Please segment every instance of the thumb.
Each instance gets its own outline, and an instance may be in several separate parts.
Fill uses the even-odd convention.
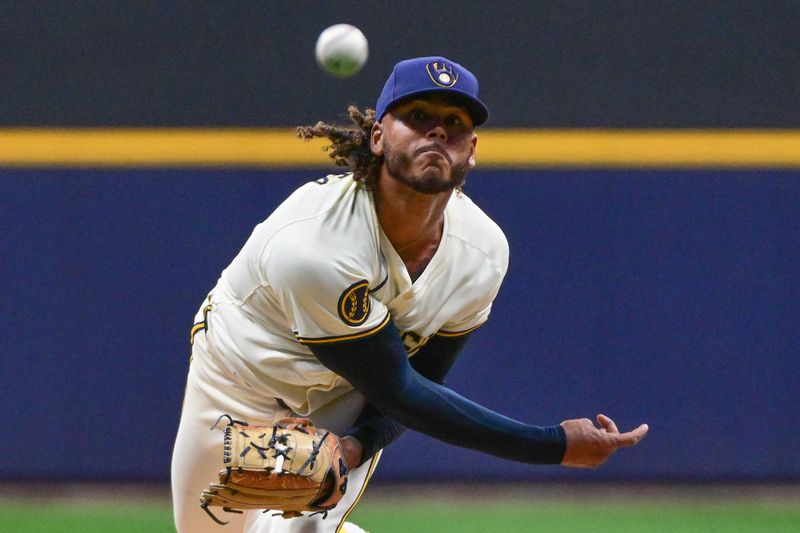
[[[619,433],[619,429],[613,420],[609,417],[603,414],[598,414],[596,418],[598,423],[600,427],[604,429],[610,433]]]

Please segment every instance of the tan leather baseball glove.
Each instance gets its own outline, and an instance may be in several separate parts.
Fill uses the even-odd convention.
[[[288,418],[279,420],[271,427],[256,427],[224,415],[230,422],[224,429],[223,468],[219,473],[219,483],[212,483],[202,492],[201,506],[217,523],[226,524],[215,516],[208,507],[219,506],[223,511],[240,513],[246,510],[281,511],[284,518],[300,517],[302,512],[324,513],[336,506],[346,491],[347,471],[337,436],[314,426],[308,418]]]

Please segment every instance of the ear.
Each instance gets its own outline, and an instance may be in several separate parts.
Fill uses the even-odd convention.
[[[474,168],[476,165],[476,155],[477,135],[473,133],[472,135],[471,142],[470,151],[468,161],[469,168]]]
[[[383,156],[383,137],[382,133],[383,128],[383,124],[379,122],[373,123],[373,126],[370,135],[370,149],[373,155],[378,156]]]

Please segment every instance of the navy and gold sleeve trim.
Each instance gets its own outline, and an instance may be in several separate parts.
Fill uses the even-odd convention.
[[[468,334],[482,326],[485,322],[477,325],[473,327],[466,330],[453,332],[451,331],[440,330],[434,334],[437,336],[446,337],[457,337]]]
[[[297,341],[304,345],[317,344],[323,344],[360,339],[367,337],[376,333],[385,327],[390,321],[390,313],[387,311],[385,318],[376,326],[367,330],[352,334],[346,335],[315,338],[309,338],[297,336]]]

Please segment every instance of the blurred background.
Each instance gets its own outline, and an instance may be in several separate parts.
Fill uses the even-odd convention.
[[[621,452],[596,472],[525,466],[448,446],[410,432],[389,448],[374,479],[388,488],[414,482],[567,483],[571,486],[729,483],[795,487],[800,479],[798,443],[800,374],[800,15],[799,2],[547,2],[535,1],[277,2],[3,2],[0,31],[0,275],[5,287],[0,302],[3,419],[7,437],[0,441],[0,482],[6,486],[32,480],[39,483],[141,483],[165,488],[190,351],[188,334],[195,311],[254,227],[295,188],[332,170],[319,146],[293,139],[293,126],[343,120],[348,104],[371,108],[395,61],[412,56],[442,54],[475,72],[492,119],[479,133],[478,166],[464,191],[504,228],[512,249],[509,272],[488,324],[476,332],[448,379],[449,387],[508,416],[543,425],[606,412],[625,430],[647,421],[652,431],[639,447]],[[332,78],[315,65],[313,46],[322,29],[341,22],[357,25],[370,41],[370,60],[361,72],[348,79]]]

